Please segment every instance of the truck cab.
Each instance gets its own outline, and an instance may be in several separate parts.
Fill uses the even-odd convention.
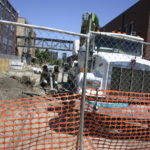
[[[93,34],[90,44],[88,63],[88,70],[86,82],[87,89],[110,90],[120,91],[139,92],[150,93],[150,84],[147,84],[147,81],[150,81],[150,61],[146,60],[142,58],[143,54],[143,43],[144,39],[139,37],[128,35],[116,33],[99,32],[101,33]],[[86,49],[84,44],[78,51],[78,66],[80,71],[75,76],[78,92],[82,92],[83,73],[85,53]]]
[[[149,97],[150,89],[150,61],[146,60],[142,58],[143,54],[143,44],[144,39],[134,36],[115,33],[100,33],[98,34],[94,34],[91,39],[90,44],[88,63],[88,71],[86,79],[86,85],[85,108],[85,118],[91,117],[86,120],[94,120],[93,123],[94,128],[99,130],[93,131],[93,127],[90,128],[88,124],[86,126],[87,130],[91,132],[91,134],[95,133],[99,133],[100,138],[102,134],[112,138],[116,138],[121,137],[122,139],[129,136],[132,138],[143,138],[144,133],[149,136],[150,124],[149,125],[150,116]],[[83,71],[85,54],[85,46],[81,47],[78,53],[78,66],[80,70],[77,76],[77,87],[79,93],[82,93]],[[139,132],[136,130],[141,131],[142,136],[139,136]],[[145,120],[145,126],[143,126],[143,120]]]

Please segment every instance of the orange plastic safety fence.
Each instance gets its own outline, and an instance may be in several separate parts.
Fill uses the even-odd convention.
[[[58,94],[51,96],[34,97],[30,98],[13,100],[1,100],[0,103],[0,149],[3,150],[8,149],[12,150],[13,149],[17,150],[34,149],[55,149],[68,149],[72,150],[77,148],[77,141],[78,137],[79,127],[80,112],[74,109],[74,107],[79,96],[80,95],[69,95],[66,93]]]
[[[126,149],[133,149],[137,150],[150,149],[150,94],[146,93],[141,93],[114,91],[105,90],[97,91],[87,89],[86,103],[85,110],[85,115],[84,138],[89,139],[89,144],[93,146],[93,149],[103,150],[104,149],[108,150],[113,149],[111,150],[121,149],[119,150]]]
[[[0,100],[0,149],[13,149],[17,150],[24,149],[60,149],[74,150],[79,149],[79,135],[80,113],[80,109],[81,95],[75,94],[70,95],[67,93],[63,93],[50,96],[35,97],[23,99],[11,100]],[[128,149],[150,149],[150,94],[144,93],[123,92],[103,90],[99,91],[88,90],[86,98],[85,109],[85,116],[83,144],[83,149],[88,150],[112,150],[121,149],[119,150]]]

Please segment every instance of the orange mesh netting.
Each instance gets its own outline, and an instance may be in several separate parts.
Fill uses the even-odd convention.
[[[85,116],[84,137],[89,139],[93,149],[104,149],[108,150],[113,149],[136,149],[134,150],[141,149],[150,149],[150,94],[145,93],[145,94],[129,92],[107,91],[102,90],[96,92],[91,90],[87,92],[89,96],[86,96]]]
[[[37,149],[73,149],[71,150],[79,149],[79,137],[80,115],[80,109],[81,95],[77,94],[60,93],[55,95],[13,100],[1,100],[0,103],[1,110],[0,117],[0,149]],[[150,120],[150,94],[145,94],[129,92],[105,91],[89,91],[86,97],[85,108],[85,116],[83,144],[83,149],[88,150],[99,149],[97,150],[124,149],[150,149],[150,126],[149,128]]]
[[[0,114],[0,149],[30,149],[76,149],[76,145],[77,141],[79,126],[79,119],[80,113],[73,108],[78,97],[78,95],[69,95],[64,93],[62,94],[58,94],[51,96],[47,96],[30,98],[13,100],[5,100],[0,101],[0,107],[1,105]]]

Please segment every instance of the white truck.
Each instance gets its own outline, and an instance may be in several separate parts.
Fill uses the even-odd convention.
[[[90,89],[107,90],[124,91],[144,93],[150,93],[150,61],[143,59],[143,43],[144,39],[136,36],[126,35],[125,34],[113,33],[101,32],[93,34],[90,44],[88,63],[88,70],[86,82],[86,86]],[[74,83],[74,85],[79,93],[82,92],[82,87],[83,75],[85,54],[86,48],[84,44],[77,52],[78,60],[73,62],[73,66],[71,70],[70,76],[70,80]]]
[[[128,35],[116,33],[111,33],[101,32],[99,33],[92,34],[92,38],[90,42],[89,56],[88,61],[88,71],[86,81],[86,87],[85,112],[85,118],[92,117],[86,120],[93,120],[93,127],[96,121],[97,122],[96,127],[92,128],[89,127],[88,123],[85,124],[85,128],[92,133],[99,133],[99,136],[104,135],[108,136],[113,135],[113,137],[131,138],[128,132],[133,134],[133,138],[138,138],[138,135],[145,133],[149,139],[150,121],[150,108],[149,104],[150,98],[150,61],[143,59],[143,44],[144,39],[139,37]],[[84,63],[86,48],[84,44],[77,52],[78,60],[74,61],[70,73],[70,79],[76,88],[76,92],[82,93],[82,87],[84,71]],[[110,92],[113,91],[112,95],[106,94],[109,92],[104,92],[105,90]],[[76,106],[78,109],[80,105],[80,100]],[[108,120],[110,125],[106,122],[102,120]],[[147,138],[142,135],[140,138]],[[135,132],[138,128],[139,132]],[[116,122],[113,120],[118,120]],[[122,95],[126,93],[126,95]],[[117,96],[114,94],[118,94]],[[96,120],[94,118],[95,115]]]

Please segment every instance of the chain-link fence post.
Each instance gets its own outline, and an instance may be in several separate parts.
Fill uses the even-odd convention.
[[[87,74],[88,60],[89,48],[90,38],[91,22],[91,14],[90,14],[87,12],[85,13],[89,15],[89,23],[88,32],[88,36],[86,40],[86,52],[85,56],[84,69],[83,85],[82,88],[82,98],[80,110],[81,114],[80,112],[80,128],[79,132],[80,140],[80,144],[79,149],[82,150],[83,144],[83,138],[84,122],[84,113],[85,103],[86,87],[86,80]]]

